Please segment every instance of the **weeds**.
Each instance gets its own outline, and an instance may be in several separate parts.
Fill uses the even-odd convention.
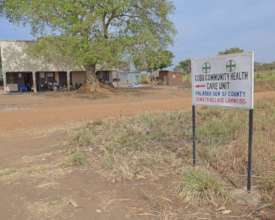
[[[257,73],[255,79],[256,79],[255,88],[256,91],[271,91],[275,89],[275,72],[274,70],[272,71],[264,71]]]
[[[256,80],[259,81],[266,81],[275,80],[275,71],[263,71],[256,74]]]
[[[80,148],[84,146],[95,149],[101,156],[101,160],[103,167],[111,171],[112,175],[118,178],[123,178],[132,179],[136,177],[140,178],[157,175],[156,171],[160,169],[167,173],[173,167],[177,167],[181,166],[179,161],[187,158],[179,158],[184,156],[183,151],[188,155],[191,147],[187,145],[190,133],[189,113],[175,112],[171,113],[164,113],[159,115],[149,114],[145,114],[132,118],[125,118],[118,121],[112,121],[108,120],[101,123],[91,123],[77,131],[72,143]]]
[[[181,184],[180,185],[178,190],[179,196],[183,198],[188,201],[210,201],[217,198],[221,198],[225,200],[229,197],[228,196],[225,192],[224,186],[223,185],[219,179],[214,175],[208,171],[200,169],[191,169],[191,168],[184,171]]]
[[[11,175],[16,173],[18,171],[15,169],[2,169],[4,170],[0,170],[0,177],[7,176]]]
[[[263,200],[267,202],[273,201],[272,200],[274,195],[275,198],[275,176],[265,176],[267,177],[260,178],[260,180],[258,182],[258,189],[260,190],[262,197]]]
[[[70,155],[70,159],[69,159],[71,164],[74,166],[83,166],[87,165],[87,158],[86,154],[80,151],[77,151],[75,152]]]
[[[133,179],[156,178],[173,174],[180,176],[184,168],[190,166],[191,162],[192,133],[190,112],[171,112],[155,114],[147,113],[134,117],[117,120],[107,120],[90,123],[76,131],[72,142],[73,146],[86,152],[87,148],[91,148],[98,157],[101,165],[110,177],[118,179]],[[247,167],[247,122],[248,116],[246,111],[208,108],[200,108],[198,112],[198,132],[197,137],[198,161],[207,167],[211,167],[216,172],[235,185],[242,187],[244,179],[239,176],[245,176]],[[264,178],[269,175],[274,175],[275,165],[274,161],[275,129],[275,102],[268,100],[263,100],[256,103],[255,115],[254,158],[254,175]],[[222,187],[210,173],[195,170],[185,173],[181,190],[181,194],[192,198],[195,191],[195,197],[204,197],[208,199],[212,196],[222,196]],[[270,185],[258,182],[264,189],[260,191],[268,191]],[[77,164],[83,164],[77,155],[73,160]],[[202,185],[193,183],[195,188],[191,187],[193,181],[199,181]],[[189,196],[188,191],[192,191]]]
[[[199,141],[206,145],[215,145],[217,146],[226,144],[231,142],[245,126],[245,118],[243,112],[238,112],[234,110],[211,109],[199,112],[200,123],[198,127],[198,133]]]

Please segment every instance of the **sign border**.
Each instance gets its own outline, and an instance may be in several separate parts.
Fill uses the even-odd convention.
[[[191,62],[191,74],[192,94],[192,105],[199,106],[218,107],[222,108],[237,109],[241,109],[245,110],[254,109],[254,98],[255,78],[255,71],[254,69],[255,55],[254,51],[250,51],[248,52],[238,53],[222,55],[215,56],[206,58],[202,58],[192,59]],[[252,75],[251,78],[252,84],[249,89],[251,93],[251,105],[248,107],[244,107],[238,106],[240,107],[232,106],[228,106],[218,105],[212,104],[214,105],[200,104],[195,104],[194,101],[195,94],[194,93],[194,84],[192,68],[194,64],[195,61],[200,61],[204,63],[210,63],[209,60],[218,58],[223,59],[225,58],[223,57],[229,57],[233,59],[234,57],[243,56],[248,56],[248,55],[252,57],[252,62],[251,71]],[[212,64],[211,67],[212,69]]]

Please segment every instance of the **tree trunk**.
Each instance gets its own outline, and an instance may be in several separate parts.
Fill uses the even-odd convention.
[[[94,63],[93,65],[89,65],[85,67],[86,73],[86,86],[89,87],[91,92],[96,92],[98,81],[96,75],[96,66]]]

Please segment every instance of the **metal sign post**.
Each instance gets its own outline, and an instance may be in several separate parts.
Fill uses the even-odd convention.
[[[192,117],[193,161],[193,166],[196,166],[196,105],[211,106],[245,109],[249,109],[248,148],[247,181],[247,191],[251,192],[252,166],[253,131],[253,119],[254,97],[254,53],[248,52],[249,53],[232,54],[203,59],[192,60]]]
[[[248,141],[248,158],[247,175],[247,191],[250,192],[251,190],[251,186],[252,168],[252,160],[253,138],[253,109],[250,109],[249,112],[249,124]]]
[[[192,134],[193,138],[192,136],[193,140],[193,165],[195,168],[196,164],[196,109],[195,105],[192,105]]]

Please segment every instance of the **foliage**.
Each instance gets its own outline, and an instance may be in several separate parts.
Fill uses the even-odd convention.
[[[31,24],[33,35],[39,39],[33,50],[52,55],[48,58],[66,60],[73,62],[91,72],[93,72],[96,64],[106,64],[114,66],[121,64],[125,58],[125,54],[130,55],[132,59],[142,64],[146,62],[146,58],[152,54],[166,53],[164,50],[172,41],[175,30],[173,25],[169,18],[174,9],[173,3],[169,0],[81,0],[77,1],[73,0],[46,0],[42,1],[38,0],[23,1],[19,0],[6,0],[0,2],[0,8],[2,13],[9,18],[11,22],[19,24]],[[150,65],[155,66],[154,60]]]
[[[219,55],[224,55],[231,54],[240,53],[244,52],[244,50],[236,47],[237,48],[233,48],[227,49],[224,51],[219,52]]]
[[[217,197],[226,199],[227,197],[222,182],[214,175],[209,172],[210,171],[199,169],[191,169],[191,168],[184,171],[181,184],[180,185],[178,191],[179,195],[188,201],[191,201],[195,200],[200,201],[204,201],[206,200],[210,201]]]
[[[184,142],[177,142],[183,137],[189,138],[189,123],[187,123],[190,115],[185,113],[176,112],[174,113],[164,113],[159,115],[149,114],[145,114],[131,118],[125,118],[118,121],[105,121],[96,124],[92,123],[88,124],[87,126],[76,131],[72,142],[72,146],[87,147],[94,148],[100,155],[102,166],[106,168],[110,172],[112,177],[117,179],[124,178],[128,179],[152,177],[156,177],[164,173],[169,173],[173,170],[174,173],[179,172],[184,161],[189,161],[188,159],[184,160],[177,157],[178,154],[183,156],[188,154],[187,147]]]
[[[209,146],[215,145],[217,146],[226,144],[230,142],[236,135],[239,131],[239,129],[243,129],[245,122],[245,118],[242,112],[238,112],[234,110],[229,109],[225,110],[209,109],[210,110],[199,112],[197,117],[201,120],[201,124],[198,128],[198,135],[200,139],[200,142]]]
[[[150,66],[149,64],[149,69],[153,70],[157,70],[166,68],[172,65],[174,56],[175,55],[171,52],[166,50],[164,51],[160,51],[156,57],[156,60],[151,61]]]
[[[176,66],[175,71],[183,72],[181,73],[187,74],[191,74],[191,60],[189,59],[185,59],[187,60],[184,60],[180,62],[178,62],[180,63]]]
[[[275,176],[271,176],[273,175],[269,176],[264,176],[264,177],[259,179],[258,181],[259,187],[258,187],[261,192],[262,196],[262,198],[265,202],[269,202],[272,201],[273,198],[271,197],[275,196]]]
[[[257,71],[255,74],[255,81],[256,79],[255,86],[255,91],[259,92],[264,91],[274,91],[275,89],[275,70],[271,71]]]
[[[223,191],[222,183],[216,176],[204,170],[187,170],[182,177],[182,171],[192,164],[192,137],[191,112],[171,112],[169,113],[150,113],[128,118],[122,118],[116,121],[112,120],[106,120],[89,124],[75,131],[71,145],[80,149],[92,148],[100,162],[101,166],[105,168],[106,174],[117,179],[134,179],[145,178],[170,177],[171,173],[182,181],[178,192],[185,198],[196,198],[201,196],[207,199],[213,195],[224,198],[224,194],[218,194]],[[197,153],[199,163],[212,170],[224,180],[238,187],[243,187],[244,177],[247,171],[247,132],[248,116],[246,111],[228,109],[204,108],[198,108],[197,121],[198,126],[197,139]],[[274,175],[275,165],[274,161],[275,153],[274,147],[275,143],[275,126],[275,100],[257,100],[255,109],[254,126],[255,133],[253,150],[255,157],[253,171],[256,178],[254,183],[260,191],[264,200],[270,200],[275,198],[275,188]]]
[[[149,76],[146,74],[141,74],[140,76],[139,83],[144,84],[149,84],[150,82]]]
[[[173,53],[167,50],[162,50],[164,51],[145,51],[145,53],[139,55],[143,56],[143,59],[140,59],[140,57],[136,57],[135,64],[143,69],[146,69],[150,71],[154,71],[163,69],[168,67],[172,65],[173,61],[174,55]],[[143,62],[145,63],[140,63]]]
[[[191,76],[190,74],[188,75],[184,74],[182,77],[183,81],[190,82],[191,85],[191,79],[192,81]],[[191,87],[190,86],[190,88],[191,88]]]
[[[255,71],[258,72],[270,72],[275,70],[275,62],[269,63],[260,63],[256,62],[255,65]]]
[[[77,166],[83,166],[87,164],[87,159],[86,155],[83,152],[79,151],[75,151],[77,152],[73,152],[70,156],[70,161],[72,165]]]

